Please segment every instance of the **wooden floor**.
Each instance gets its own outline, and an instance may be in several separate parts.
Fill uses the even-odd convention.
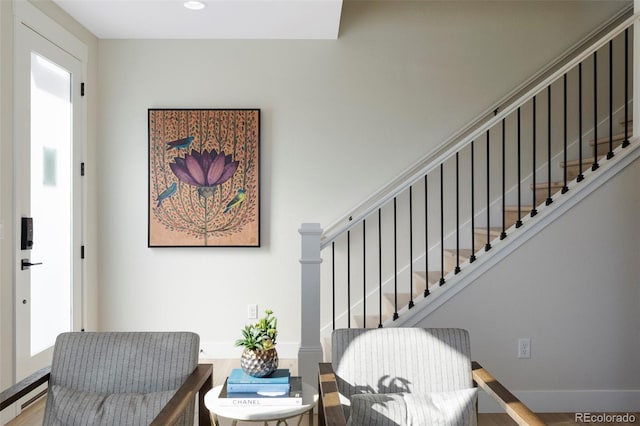
[[[574,414],[566,413],[541,413],[540,416],[545,423],[552,426],[579,425],[604,426],[610,426],[615,425],[619,426],[630,425],[640,425],[640,413],[636,413],[636,423],[576,423]],[[45,398],[42,398],[26,410],[15,419],[8,423],[7,426],[41,426],[45,402]],[[478,422],[478,426],[508,426],[516,424],[505,414],[479,414]],[[221,425],[227,426],[231,424],[230,420],[226,422],[221,418]],[[238,425],[255,425],[255,423],[242,422],[238,422]],[[301,425],[308,426],[308,422],[305,416],[302,421]],[[313,424],[317,424],[317,416]],[[290,424],[296,424],[295,421]]]
[[[7,426],[40,426],[42,423],[45,401],[46,398],[42,398],[31,406],[16,418],[7,424]],[[575,422],[575,415],[571,413],[543,413],[539,415],[546,424],[553,426],[576,425],[606,426],[611,426],[613,423],[579,423]],[[508,426],[516,424],[505,414],[484,414],[480,413],[478,419],[478,426]],[[614,424],[620,426],[629,425],[640,425],[640,413],[636,413],[636,423],[616,423]],[[242,422],[238,422],[238,425],[255,425],[255,423]],[[308,422],[306,417],[304,417],[301,425],[308,426]],[[232,422],[226,422],[221,418],[221,425],[230,425]],[[317,424],[317,416],[314,424]]]
[[[601,426],[610,426],[614,425],[619,426],[631,425],[640,426],[640,413],[635,413],[635,423],[584,423],[575,421],[575,414],[571,413],[541,413],[539,415],[546,424],[553,426],[578,425]],[[41,426],[43,417],[46,397],[43,397],[30,406],[25,410],[15,419],[8,423],[7,426]],[[214,366],[214,385],[222,384],[232,368],[239,368],[239,360],[207,360],[206,362],[211,362]],[[484,414],[480,413],[478,417],[478,426],[508,426],[516,424],[505,414]],[[289,368],[295,376],[297,373],[297,360],[280,360],[279,364],[281,368]],[[238,422],[239,426],[255,425],[257,423],[242,422]],[[306,416],[300,425],[309,426]],[[221,425],[228,426],[231,422],[226,422],[221,418]],[[295,421],[290,424],[297,424]],[[317,426],[317,417],[315,423]]]

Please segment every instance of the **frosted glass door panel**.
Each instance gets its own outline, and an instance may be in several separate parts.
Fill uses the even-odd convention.
[[[58,333],[72,330],[72,273],[71,269],[72,201],[71,161],[72,157],[72,75],[68,71],[36,53],[31,52],[31,132],[30,161],[31,215],[34,219],[34,243],[31,253],[31,261],[44,263],[30,268],[31,280],[31,335],[30,352],[32,356],[52,346]]]

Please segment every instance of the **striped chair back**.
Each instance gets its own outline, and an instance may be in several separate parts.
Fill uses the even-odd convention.
[[[51,390],[55,390],[46,403],[44,425],[57,424],[52,395],[60,395],[57,401],[58,407],[68,407],[87,408],[81,401],[68,402],[59,400],[72,396],[77,399],[81,396],[87,403],[95,401],[97,395],[142,395],[137,398],[155,410],[162,407],[161,401],[165,402],[182,384],[197,366],[199,349],[199,335],[189,332],[72,332],[59,335],[55,344],[49,385]],[[193,410],[185,415],[184,424],[193,424]],[[131,424],[127,419],[121,419],[116,423]],[[127,397],[129,403],[135,399]],[[97,413],[103,417],[105,413]]]

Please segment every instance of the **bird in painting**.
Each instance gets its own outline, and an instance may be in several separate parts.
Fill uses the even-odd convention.
[[[190,146],[194,139],[193,135],[188,137],[180,139],[173,141],[167,143],[167,150],[169,150],[173,148],[177,149],[186,148]]]
[[[166,199],[170,197],[175,194],[177,190],[177,186],[176,182],[174,182],[169,186],[158,196],[157,201],[157,207],[160,207],[161,203]]]
[[[245,200],[246,196],[245,190],[241,188],[242,189],[238,189],[238,191],[236,195],[227,205],[223,213],[227,213],[228,212],[233,208],[237,207],[238,206]]]

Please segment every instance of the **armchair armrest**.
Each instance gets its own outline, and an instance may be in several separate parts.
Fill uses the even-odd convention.
[[[199,364],[196,368],[165,406],[153,421],[150,426],[157,426],[170,425],[174,424],[188,407],[196,393],[198,393],[198,426],[211,425],[210,415],[204,404],[204,395],[212,388],[213,372],[213,368],[212,364]]]
[[[51,368],[50,365],[37,371],[1,393],[0,394],[0,412],[24,396],[49,380]]]
[[[473,379],[477,385],[490,395],[505,411],[518,425],[545,425],[545,423],[524,404],[501,384],[486,370],[479,364],[479,363],[472,361],[472,373]]]
[[[334,426],[346,425],[346,420],[339,396],[336,379],[331,363],[319,363],[318,388],[318,392],[319,396],[318,401],[319,405],[318,409],[319,421],[319,425],[336,425]]]

